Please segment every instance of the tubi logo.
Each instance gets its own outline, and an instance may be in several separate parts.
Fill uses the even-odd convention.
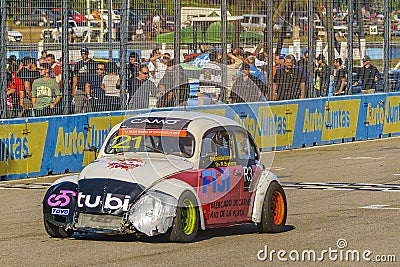
[[[116,210],[122,208],[123,212],[128,210],[129,201],[131,196],[123,196],[122,198],[119,196],[113,196],[113,194],[109,192],[106,196],[104,203],[104,207],[105,209]],[[78,202],[77,200],[78,207],[82,208],[83,207],[91,208],[95,208],[99,206],[101,201],[101,196],[95,196],[93,201],[91,195],[85,195],[81,192],[79,192],[78,197]]]

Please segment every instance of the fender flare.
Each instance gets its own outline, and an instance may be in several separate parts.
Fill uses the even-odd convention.
[[[255,194],[252,211],[252,221],[256,223],[260,223],[261,221],[264,202],[266,194],[267,191],[271,183],[274,182],[280,183],[278,177],[273,173],[269,170],[268,169],[263,171],[259,180]]]
[[[76,206],[77,188],[77,183],[78,175],[69,175],[56,180],[48,189],[45,194],[42,203],[43,216],[45,220],[46,220],[57,226],[67,228],[71,228],[73,223]],[[64,209],[69,212],[65,215],[59,215],[51,211],[54,209]],[[55,217],[60,216],[65,217],[64,221],[58,221]]]
[[[198,204],[200,220],[200,226],[202,230],[205,230],[205,225],[204,216],[201,203],[195,190],[187,183],[177,179],[173,178],[169,179],[165,179],[153,186],[154,187],[148,188],[151,190],[156,190],[164,192],[169,194],[173,196],[178,200],[181,195],[184,191],[190,191],[195,197]]]

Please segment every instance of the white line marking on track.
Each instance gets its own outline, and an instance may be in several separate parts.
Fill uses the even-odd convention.
[[[369,206],[364,206],[359,208],[366,209],[375,209],[392,210],[400,210],[400,207],[390,207],[390,205],[367,205]]]
[[[282,182],[282,186],[286,189],[307,189],[326,190],[349,191],[357,190],[362,191],[374,191],[395,192],[400,192],[400,184],[378,184],[364,183],[366,184],[360,183],[321,183],[299,182]]]
[[[385,158],[383,157],[366,157],[361,156],[357,157],[349,157],[341,158],[344,160],[380,160]]]

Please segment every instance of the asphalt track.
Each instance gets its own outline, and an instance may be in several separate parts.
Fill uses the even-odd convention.
[[[43,229],[41,203],[47,187],[54,177],[1,182],[0,187],[1,218],[0,223],[0,266],[183,266],[356,266],[398,266],[400,261],[399,223],[400,215],[400,138],[391,138],[372,141],[324,146],[314,148],[279,152],[275,153],[272,169],[281,179],[284,185],[288,202],[288,215],[286,231],[278,234],[258,234],[254,225],[237,226],[229,228],[209,230],[200,233],[197,241],[189,244],[171,244],[158,239],[148,239],[142,240],[129,236],[116,237],[95,235],[76,235],[68,239],[50,238]],[[263,153],[266,158],[270,157],[271,153]]]

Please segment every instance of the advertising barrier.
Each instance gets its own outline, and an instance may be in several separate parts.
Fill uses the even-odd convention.
[[[317,98],[311,99],[227,105],[190,106],[185,109],[213,113],[231,118],[243,125],[252,134],[260,148],[264,151],[290,149],[362,140],[374,139],[400,135],[400,93],[380,94]],[[15,119],[11,120],[0,120],[0,175],[3,180],[7,180],[72,172],[78,172],[96,158],[96,148],[99,149],[113,126],[122,121],[125,116],[132,116],[149,110],[140,111],[122,111],[79,114],[62,116]]]

